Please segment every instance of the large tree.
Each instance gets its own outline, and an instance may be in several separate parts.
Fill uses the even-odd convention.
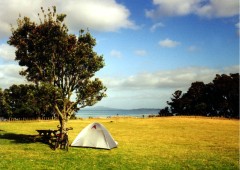
[[[39,14],[39,21],[38,23],[31,21],[29,17],[18,18],[17,23],[18,24],[17,28],[12,28],[12,35],[7,43],[17,48],[15,61],[16,59],[18,61],[20,66],[25,66],[26,69],[20,72],[20,74],[26,77],[28,81],[34,82],[38,86],[44,83],[55,89],[55,102],[54,106],[56,113],[59,117],[61,128],[61,130],[65,130],[67,121],[76,110],[84,107],[93,105],[107,95],[105,94],[106,88],[98,78],[93,78],[96,72],[105,66],[103,56],[97,54],[93,49],[96,44],[96,40],[91,35],[88,31],[81,30],[78,37],[73,34],[69,34],[67,26],[64,24],[65,14],[57,14],[55,6],[52,10],[48,9],[47,13],[42,8],[42,14]]]

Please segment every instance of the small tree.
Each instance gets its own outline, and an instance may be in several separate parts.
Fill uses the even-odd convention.
[[[0,88],[0,118],[9,118],[11,116],[11,112],[8,104],[7,104],[5,95],[3,90]]]
[[[168,100],[167,103],[169,106],[170,104],[170,106],[172,113],[176,114],[180,114],[182,111],[182,106],[181,101],[182,91],[180,90],[175,91],[172,95],[173,97],[170,99],[173,100],[169,102]]]
[[[47,15],[42,7],[43,18],[39,15],[39,23],[32,22],[27,16],[23,18],[19,17],[17,21],[18,25],[16,29],[12,28],[12,35],[7,43],[17,48],[15,60],[19,61],[19,65],[27,68],[19,73],[26,77],[28,81],[34,82],[36,85],[47,84],[54,89],[56,94],[54,98],[55,100],[54,107],[57,115],[58,115],[62,131],[65,130],[67,121],[76,110],[84,107],[93,105],[107,95],[105,94],[106,88],[98,78],[93,79],[95,72],[99,71],[104,65],[103,56],[99,56],[93,49],[96,44],[96,42],[89,32],[81,30],[79,36],[68,33],[68,29],[64,22],[65,14],[56,14],[56,7],[53,7],[53,10],[49,9]],[[76,99],[72,99],[74,95]]]

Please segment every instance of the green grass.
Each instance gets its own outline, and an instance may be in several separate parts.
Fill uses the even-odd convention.
[[[230,169],[239,169],[239,120],[215,119],[196,117],[169,117],[165,118],[139,119],[132,118],[98,119],[74,120],[69,121],[68,125],[74,127],[73,131],[69,131],[70,142],[72,142],[79,132],[88,124],[94,122],[100,122],[108,129],[114,138],[119,144],[118,148],[108,150],[70,147],[68,152],[61,150],[53,151],[49,145],[39,142],[33,142],[30,135],[37,134],[36,129],[55,129],[59,121],[43,121],[21,122],[0,122],[0,169],[64,169],[68,170],[75,169],[127,169],[125,170],[134,169],[139,170],[154,169]]]

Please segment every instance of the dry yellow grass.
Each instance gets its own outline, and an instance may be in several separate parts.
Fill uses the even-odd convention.
[[[52,151],[49,146],[41,143],[18,143],[11,141],[17,139],[12,139],[4,138],[4,134],[8,133],[19,134],[36,134],[36,129],[55,129],[59,121],[10,122],[0,122],[0,133],[2,136],[0,142],[2,148],[0,155],[6,155],[0,159],[5,163],[0,163],[0,169],[4,168],[8,163],[13,167],[18,166],[19,169],[29,168],[40,169],[56,169],[60,168],[69,169],[85,169],[90,167],[90,169],[239,169],[239,120],[218,119],[214,119],[202,117],[164,117],[162,118],[149,118],[145,119],[127,118],[97,119],[71,120],[68,125],[74,127],[73,131],[69,131],[70,143],[74,139],[81,130],[90,123],[95,122],[102,123],[110,132],[114,138],[119,144],[118,148],[109,151],[83,148],[70,148],[68,153],[60,150]],[[9,160],[14,158],[16,163]],[[31,162],[37,162],[36,164]]]

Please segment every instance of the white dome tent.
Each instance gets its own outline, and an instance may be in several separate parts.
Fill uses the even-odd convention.
[[[89,147],[94,148],[111,149],[117,147],[118,143],[115,141],[111,135],[103,125],[99,123],[92,123],[85,127],[78,135],[72,143],[71,146],[78,147]]]

